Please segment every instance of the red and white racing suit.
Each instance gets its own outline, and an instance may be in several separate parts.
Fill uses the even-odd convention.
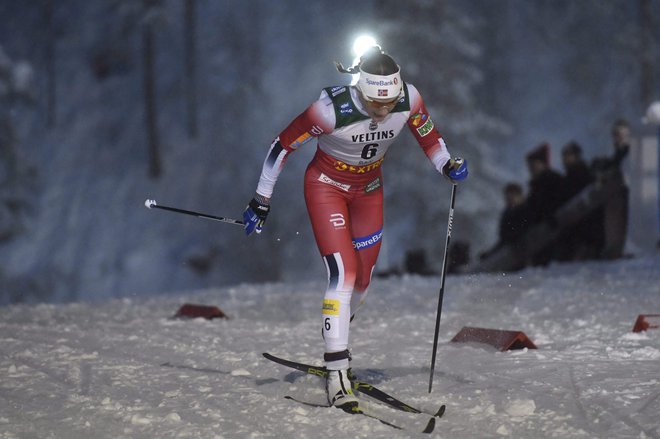
[[[257,191],[259,195],[270,198],[275,184],[289,154],[313,138],[318,138],[318,149],[305,174],[305,199],[316,241],[328,272],[328,284],[323,304],[323,332],[327,353],[347,351],[350,318],[364,301],[380,248],[383,228],[383,179],[380,166],[388,149],[406,124],[425,153],[440,173],[450,157],[443,139],[435,127],[416,88],[410,84],[404,84],[404,95],[383,121],[376,123],[368,116],[358,96],[359,91],[351,86],[338,86],[324,89],[320,97],[290,123],[273,142],[264,163]],[[328,369],[345,369],[348,365],[348,359],[327,362]]]

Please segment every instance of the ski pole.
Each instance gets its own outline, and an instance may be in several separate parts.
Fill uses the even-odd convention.
[[[177,208],[159,205],[153,200],[147,199],[145,202],[145,206],[150,209],[155,208],[194,216],[207,219],[243,226],[244,225],[243,221],[235,219],[223,217],[201,213]]]
[[[437,312],[433,345],[429,383],[428,392],[431,393],[433,380],[436,357],[439,332],[439,328],[441,317],[443,299],[448,258],[448,250],[451,236],[454,208],[456,195],[457,185],[453,184],[452,186],[451,197],[448,221],[445,247],[444,252],[441,276],[441,283],[439,293]]]

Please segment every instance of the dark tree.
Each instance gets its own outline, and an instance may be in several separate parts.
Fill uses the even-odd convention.
[[[155,59],[153,14],[160,4],[159,0],[144,0],[143,2],[145,15],[142,30],[143,83],[145,124],[146,126],[147,134],[149,165],[149,176],[153,178],[158,178],[162,172],[162,168],[158,132],[158,118],[156,98]]]
[[[31,174],[32,170],[22,159],[18,145],[18,138],[12,112],[21,104],[30,104],[34,103],[33,88],[33,76],[31,66],[25,62],[14,62],[8,57],[0,45],[0,243],[9,241],[23,231],[24,216],[29,208],[33,197],[32,188],[35,178]]]
[[[53,0],[46,0],[44,13],[46,24],[46,34],[47,38],[46,45],[46,66],[47,86],[46,97],[47,101],[46,105],[47,109],[47,124],[48,128],[53,128],[56,123],[56,80],[55,57],[55,48],[56,36],[53,23],[54,7]]]
[[[653,69],[654,52],[653,23],[651,0],[639,0],[640,8],[641,44],[641,98],[643,109],[647,108],[653,100],[654,84]]]
[[[185,51],[185,89],[187,109],[187,127],[189,137],[196,138],[198,130],[197,121],[197,104],[196,57],[196,0],[186,0],[185,5],[185,25],[184,29]]]

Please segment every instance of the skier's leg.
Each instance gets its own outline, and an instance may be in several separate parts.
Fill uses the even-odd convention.
[[[380,249],[383,229],[383,195],[381,187],[371,192],[358,194],[349,206],[349,211],[351,219],[351,231],[354,247],[357,252],[358,263],[354,290],[351,300],[351,306],[352,318],[365,302],[369,286]]]
[[[325,344],[324,360],[329,371],[326,382],[326,391],[329,404],[339,407],[356,402],[348,372],[350,357],[348,348],[351,298],[356,278],[358,259],[354,249],[350,231],[350,219],[348,207],[349,194],[341,188],[319,181],[319,172],[310,166],[305,175],[305,198],[315,238],[328,272],[328,286],[324,297],[322,313],[323,321],[322,331]]]
[[[347,369],[349,364],[348,348],[351,298],[357,273],[358,258],[353,246],[350,229],[350,218],[348,206],[349,193],[340,188],[318,181],[318,172],[311,166],[306,173],[305,184],[305,197],[309,214],[317,244],[327,269],[328,283],[323,303],[322,318],[322,326],[325,343],[326,365],[327,369],[340,370]]]

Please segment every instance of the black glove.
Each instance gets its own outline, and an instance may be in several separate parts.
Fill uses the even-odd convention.
[[[268,214],[270,210],[270,206],[254,198],[249,203],[244,212],[243,215],[244,226],[246,235],[250,235],[252,232],[261,233]]]

